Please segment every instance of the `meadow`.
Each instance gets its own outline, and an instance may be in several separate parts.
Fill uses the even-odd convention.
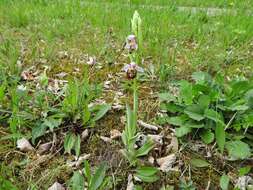
[[[161,190],[180,189],[184,190],[205,189],[252,189],[253,183],[252,167],[253,129],[253,79],[252,75],[253,63],[253,18],[252,14],[253,1],[193,0],[158,1],[144,0],[76,0],[36,0],[1,0],[0,5],[0,173],[0,190],[19,189],[47,189],[94,190],[98,189],[129,190],[140,189]],[[210,8],[212,14],[207,14]]]

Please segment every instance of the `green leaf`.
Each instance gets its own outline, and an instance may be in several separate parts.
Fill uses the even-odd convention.
[[[166,101],[167,102],[176,101],[176,100],[175,96],[170,93],[166,92],[168,93],[159,93],[158,95],[159,99],[161,102]]]
[[[98,111],[95,115],[93,119],[95,121],[99,120],[100,119],[111,109],[111,105],[107,104],[102,104],[104,105],[99,105],[98,107]]]
[[[144,176],[139,174],[135,174],[134,176],[140,179],[141,179],[141,181],[149,183],[152,183],[158,180],[159,180],[159,176],[155,175],[149,176]]]
[[[135,176],[142,180],[144,182],[153,182],[159,179],[159,177],[155,174],[159,171],[158,169],[154,167],[150,167],[142,166],[143,167],[139,167],[136,171],[136,172]]]
[[[143,190],[143,188],[139,185],[134,185],[134,190]]]
[[[1,176],[0,177],[0,189],[3,190],[18,190],[18,188],[13,185],[9,180],[5,179]]]
[[[88,104],[86,103],[85,102],[84,111],[83,109],[83,114],[82,118],[83,124],[84,125],[90,120],[91,114],[88,108]]]
[[[210,97],[206,95],[201,95],[198,100],[198,104],[204,108],[206,109],[206,107],[207,109],[210,103]]]
[[[64,140],[64,146],[65,152],[69,153],[70,155],[71,151],[71,150],[75,144],[76,138],[75,134],[74,134],[70,132],[66,135],[66,136]]]
[[[225,134],[225,130],[223,125],[219,124],[217,124],[215,129],[215,133],[216,141],[221,152],[223,153],[225,144],[225,138],[226,140]]]
[[[229,177],[226,175],[224,173],[220,179],[220,186],[222,190],[228,190],[229,182]]]
[[[204,127],[205,125],[204,124],[200,124],[190,121],[188,123],[187,121],[184,125],[185,127],[190,128],[194,128],[199,129]]]
[[[87,177],[87,181],[90,187],[91,179],[91,173],[90,166],[87,160],[85,160],[85,167],[84,171],[86,172],[84,172],[86,179]]]
[[[144,156],[148,154],[150,150],[154,147],[154,142],[152,140],[148,139],[146,143],[136,151],[136,157]]]
[[[84,188],[85,183],[84,181],[84,177],[80,174],[81,173],[77,171],[75,172],[74,173],[70,180],[70,189],[73,190],[83,190]]]
[[[193,100],[192,88],[192,84],[187,81],[184,80],[180,82],[180,97],[185,103],[185,104],[189,105],[192,104]]]
[[[240,159],[244,159],[250,157],[251,153],[251,151],[249,145],[239,140],[235,140],[237,141],[230,141],[226,143],[226,149],[228,150],[229,156],[233,159],[237,160]]]
[[[156,168],[154,167],[142,166],[136,169],[136,173],[143,176],[151,176],[156,174],[159,170]]]
[[[250,166],[246,166],[239,169],[239,176],[243,176],[248,174],[250,171],[252,167]]]
[[[81,141],[79,133],[76,137],[75,142],[75,143],[74,147],[76,156],[79,156],[80,154],[80,149]]]
[[[89,190],[97,190],[103,182],[104,178],[105,178],[105,174],[107,169],[107,165],[104,163],[102,163],[95,172],[96,173],[92,176],[90,185]]]
[[[0,102],[4,99],[6,87],[7,86],[5,82],[2,84],[1,83],[0,90]]]
[[[243,167],[239,169],[239,176],[244,176],[248,174],[251,170],[252,167],[250,166],[245,166],[247,167]]]
[[[211,130],[207,130],[203,131],[200,135],[200,136],[202,140],[205,144],[209,144],[213,142],[214,140],[214,134],[215,133],[211,132]]]
[[[176,128],[176,132],[175,133],[177,137],[182,137],[191,132],[192,129],[190,127],[182,126],[183,127]]]
[[[183,126],[183,125],[187,119],[188,118],[183,115],[179,116],[177,116],[168,118],[167,121],[169,124],[177,126]]]
[[[210,165],[207,161],[200,159],[194,158],[193,160],[192,158],[190,162],[192,166],[197,167],[208,167]]]
[[[203,110],[203,108],[199,105],[195,105],[197,104],[189,106],[184,110],[184,114],[185,113],[192,119],[197,120],[195,121],[200,121],[204,119]]]
[[[39,137],[44,135],[46,131],[47,127],[47,126],[43,124],[40,124],[36,125],[36,126],[32,128],[32,143],[34,144],[36,139]]]
[[[211,80],[211,76],[207,73],[201,71],[199,72],[194,72],[192,75],[193,81],[194,79],[196,83],[201,84],[202,84],[206,82]]]
[[[48,127],[49,127],[50,130],[53,131],[53,129],[59,127],[62,122],[62,120],[60,119],[56,119],[52,117],[50,117],[46,119],[45,120],[43,124]]]
[[[223,125],[225,124],[223,122],[221,116],[219,113],[212,109],[206,109],[204,115],[205,117],[214,121],[217,123],[219,123]]]
[[[239,105],[235,106],[231,106],[227,108],[233,111],[245,111],[250,108],[246,105]]]

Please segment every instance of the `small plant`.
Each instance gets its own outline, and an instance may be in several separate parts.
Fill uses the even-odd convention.
[[[105,177],[106,173],[107,167],[105,163],[102,163],[95,171],[93,175],[88,162],[87,160],[85,163],[84,176],[78,171],[75,172],[70,180],[69,186],[71,190],[83,190],[85,187],[86,186],[84,185],[87,184],[87,190],[93,190],[104,189],[108,182],[107,178]],[[85,184],[85,181],[86,178],[86,182]]]
[[[133,93],[133,108],[132,110],[128,103],[126,106],[126,113],[127,123],[122,135],[122,139],[125,146],[125,148],[123,151],[124,156],[127,158],[131,165],[135,166],[137,163],[137,158],[148,154],[149,151],[153,148],[154,144],[149,138],[143,146],[137,149],[135,148],[137,137],[138,137],[137,122],[138,100],[138,89],[136,75],[137,77],[137,72],[143,72],[145,71],[134,62],[138,59],[135,55],[138,55],[137,48],[138,50],[138,43],[141,38],[141,20],[139,15],[137,11],[136,11],[131,22],[132,24],[132,30],[137,37],[137,39],[134,35],[130,35],[127,42],[126,47],[129,51],[129,55],[131,63],[127,65],[125,65],[123,69],[126,73],[127,77],[130,81],[131,85],[131,89]]]
[[[176,128],[176,133],[177,137],[182,137],[190,133],[196,134],[194,136],[200,137],[204,143],[208,144],[212,143],[215,139],[221,152],[226,148],[232,160],[233,159],[243,159],[248,157],[251,155],[249,146],[246,142],[250,143],[250,139],[248,139],[247,133],[253,125],[253,114],[252,110],[253,90],[252,80],[233,80],[226,83],[221,75],[217,75],[214,79],[206,73],[200,72],[195,72],[192,76],[195,83],[191,83],[185,80],[180,82],[178,95],[175,96],[169,93],[164,93],[160,94],[160,99],[166,103],[161,103],[161,107],[169,113],[168,117],[163,118],[163,121],[179,127]]]
[[[73,81],[70,81],[68,86],[66,92],[65,98],[62,103],[62,109],[66,116],[71,119],[73,123],[77,123],[77,121],[81,121],[83,126],[94,126],[95,122],[103,117],[111,107],[111,106],[107,104],[95,105],[90,106],[91,101],[95,99],[99,92],[96,86],[93,86],[89,84],[88,76],[87,72],[85,72],[83,81],[81,83],[77,80]],[[71,153],[71,150],[74,149],[77,156],[79,156],[80,150],[80,136],[77,132],[73,131],[74,132],[68,132],[65,138],[64,143],[65,152]]]

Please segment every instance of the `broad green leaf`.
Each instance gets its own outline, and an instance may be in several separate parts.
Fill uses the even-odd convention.
[[[95,174],[91,177],[91,181],[90,185],[89,190],[98,190],[98,189],[103,182],[104,178],[105,178],[105,174],[107,169],[107,165],[104,163],[100,164],[100,165],[95,172]]]
[[[250,172],[252,167],[250,166],[246,166],[239,169],[239,176],[245,176],[246,175]]]
[[[184,110],[184,114],[185,112],[190,118],[195,120],[198,121],[202,121],[200,120],[204,119],[204,115],[203,108],[199,105],[195,105],[197,104],[189,106]]]
[[[34,144],[36,139],[39,137],[44,135],[46,131],[47,127],[47,126],[43,124],[40,124],[36,125],[36,126],[32,128],[32,143]]]
[[[142,182],[152,183],[158,180],[159,178],[160,177],[156,175],[148,176],[144,176],[139,174],[135,174],[134,176],[140,179],[141,179]]]
[[[183,125],[187,119],[188,118],[182,115],[181,116],[177,116],[168,118],[167,121],[169,124],[177,126],[183,126]]]
[[[222,120],[221,115],[216,111],[212,109],[206,109],[204,114],[206,118],[210,119],[216,122],[217,123],[224,125],[223,121]]]
[[[139,185],[134,185],[134,190],[143,190],[143,188]]]
[[[208,167],[210,165],[207,161],[200,159],[194,158],[193,160],[192,158],[190,162],[192,166],[197,167]]]
[[[182,106],[175,104],[171,102],[172,103],[167,103],[165,106],[165,110],[172,113],[181,112],[185,111],[184,110],[184,108]]]
[[[183,125],[186,127],[190,128],[194,128],[199,129],[204,127],[206,125],[203,124],[199,124],[194,122],[188,121],[190,122],[187,122]]]
[[[64,140],[64,146],[65,152],[69,153],[70,155],[71,151],[71,150],[75,144],[76,138],[75,134],[74,134],[70,132],[66,135],[66,136]]]
[[[100,105],[98,109],[99,109],[97,113],[95,115],[93,119],[95,121],[99,120],[100,119],[111,109],[111,105],[107,104],[102,104],[104,105]]]
[[[244,111],[250,108],[246,105],[239,105],[235,106],[232,106],[227,108],[233,111]]]
[[[185,103],[185,104],[189,105],[192,104],[193,100],[192,88],[192,84],[187,81],[184,81],[184,80],[180,82],[180,97]]]
[[[202,132],[201,132],[200,136],[203,142],[207,144],[209,144],[213,142],[214,140],[214,134],[215,133],[211,132],[211,130],[206,130]]]
[[[50,117],[46,119],[45,120],[43,124],[48,127],[49,127],[50,130],[53,131],[53,129],[59,127],[62,122],[62,120],[60,119],[56,119],[52,117]]]
[[[245,99],[247,103],[248,106],[252,108],[253,108],[253,89],[249,90],[249,91],[245,93]]]
[[[249,145],[239,140],[235,140],[237,141],[230,141],[226,143],[226,149],[228,150],[229,156],[233,159],[237,160],[240,159],[244,159],[250,157],[251,153],[251,151]]]
[[[194,72],[192,75],[193,81],[194,79],[196,83],[201,84],[202,84],[208,81],[208,83],[211,79],[211,76],[207,73],[200,71],[198,72]]]
[[[202,107],[206,109],[206,107],[207,109],[210,103],[210,97],[206,95],[201,95],[198,100],[198,104]]]
[[[136,157],[144,156],[148,154],[150,150],[154,147],[154,142],[153,141],[149,139],[145,144],[136,151]]]
[[[70,189],[73,190],[83,190],[84,188],[85,183],[84,181],[84,177],[80,174],[81,173],[77,171],[75,172],[74,173],[70,180]]]
[[[170,93],[166,92],[168,93],[159,93],[158,96],[160,101],[164,101],[169,102],[177,100],[176,99],[176,97]]]
[[[143,176],[151,176],[156,174],[159,170],[156,168],[154,167],[142,166],[136,169],[136,173]]]
[[[225,144],[225,139],[226,139],[224,126],[220,124],[217,124],[215,129],[215,133],[216,141],[221,152],[223,153]]]
[[[80,149],[81,141],[79,133],[76,137],[75,142],[75,143],[74,147],[76,156],[79,156],[80,154]]]
[[[228,190],[229,184],[229,177],[225,174],[224,173],[220,179],[220,186],[222,190]]]
[[[5,179],[1,176],[0,177],[0,189],[3,190],[18,190],[18,188],[13,185],[15,184],[12,184],[9,180]]]
[[[175,133],[177,137],[182,137],[191,132],[192,129],[188,127],[184,126],[178,128],[176,128],[176,132]]]

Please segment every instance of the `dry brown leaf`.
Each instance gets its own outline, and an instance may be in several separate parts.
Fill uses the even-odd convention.
[[[157,144],[162,145],[163,143],[163,136],[161,135],[152,135],[148,134],[148,137],[152,140]]]
[[[100,136],[100,139],[107,143],[111,143],[112,141],[112,139],[108,137],[102,136]]]
[[[56,182],[55,182],[52,186],[47,189],[50,190],[65,190],[65,189],[60,183]]]
[[[120,138],[122,134],[119,130],[115,129],[114,129],[110,131],[110,138],[112,139],[116,139]]]
[[[134,190],[134,187],[133,178],[132,174],[129,174],[128,177],[128,181],[126,190]]]
[[[178,151],[179,149],[178,139],[177,138],[173,136],[172,138],[171,136],[171,141],[169,145],[167,145],[167,149],[166,151],[167,155],[169,153],[174,153]]]
[[[34,149],[30,143],[26,138],[22,138],[22,139],[17,140],[17,148],[24,152],[27,152],[35,150]]]
[[[148,124],[140,120],[138,120],[138,124],[143,127],[143,128],[157,131],[159,127],[154,125]]]
[[[159,169],[164,172],[167,172],[173,170],[173,165],[175,164],[176,160],[176,155],[174,154],[170,154],[172,155],[168,155],[168,156],[157,159],[157,162],[160,167]]]
[[[48,151],[49,151],[52,146],[52,142],[48,142],[48,143],[41,144],[38,148],[37,153],[38,151],[38,154],[42,155],[43,154]]]
[[[81,139],[84,140],[88,138],[89,134],[89,133],[88,129],[86,129],[82,132],[81,137]]]

